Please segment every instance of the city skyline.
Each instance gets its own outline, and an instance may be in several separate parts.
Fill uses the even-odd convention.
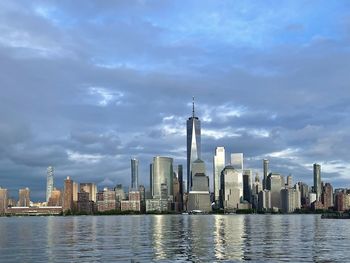
[[[187,5],[170,2],[136,2],[82,5],[78,3],[44,3],[40,1],[22,2],[0,2],[1,17],[0,60],[1,73],[0,124],[0,186],[8,189],[14,197],[20,188],[30,187],[32,200],[46,200],[46,168],[51,165],[55,168],[55,187],[63,189],[63,181],[68,176],[79,182],[93,182],[100,186],[130,185],[130,157],[139,159],[139,184],[149,185],[149,166],[154,156],[167,156],[174,159],[174,166],[182,163],[186,179],[186,121],[191,113],[191,97],[196,96],[196,114],[201,120],[202,157],[213,189],[212,160],[216,146],[225,147],[227,153],[244,153],[245,167],[258,171],[262,179],[262,159],[269,159],[269,171],[293,176],[294,182],[302,181],[311,186],[313,182],[313,162],[322,166],[322,180],[337,187],[350,185],[348,139],[350,118],[347,114],[350,95],[347,87],[350,56],[348,48],[350,41],[348,12],[350,8],[347,1],[325,2],[316,5],[306,1],[274,3],[273,7],[262,3],[250,4],[242,1],[217,3],[202,1],[199,10],[196,2],[190,1]]]

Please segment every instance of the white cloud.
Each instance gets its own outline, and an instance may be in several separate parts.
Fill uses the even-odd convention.
[[[113,102],[117,105],[121,104],[122,101],[120,100],[124,97],[124,93],[117,91],[109,90],[105,88],[96,86],[91,86],[93,87],[89,87],[89,94],[93,96],[97,97],[97,104],[100,106],[106,106]]]
[[[103,157],[104,159],[104,156],[99,154],[85,154],[69,150],[67,150],[68,159],[75,162],[88,163],[94,164],[100,162]]]

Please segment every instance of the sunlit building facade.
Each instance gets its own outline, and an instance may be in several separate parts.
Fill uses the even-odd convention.
[[[197,160],[201,158],[201,123],[198,117],[195,116],[194,104],[194,100],[193,102],[193,106],[192,115],[187,121],[187,192],[189,192],[192,188],[192,163]]]
[[[220,181],[221,173],[225,167],[225,148],[223,147],[216,147],[215,154],[213,160],[213,176],[214,196],[214,200],[216,204],[219,204],[220,194]]]
[[[46,196],[46,202],[49,202],[49,200],[51,196],[51,194],[54,188],[54,184],[53,180],[54,174],[54,168],[51,166],[50,165],[47,169],[47,179]]]

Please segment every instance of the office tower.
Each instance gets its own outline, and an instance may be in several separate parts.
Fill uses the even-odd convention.
[[[144,186],[145,185],[139,185],[140,198],[141,212],[145,212],[146,206],[146,190]]]
[[[308,205],[309,201],[309,186],[306,184],[302,182],[298,182],[299,190],[300,190],[301,200],[301,205],[304,206]]]
[[[81,213],[88,214],[92,214],[94,210],[94,206],[93,201],[90,200],[90,194],[87,192],[82,191],[84,192],[78,192],[78,200],[77,204],[78,212]]]
[[[116,209],[119,210],[121,209],[121,201],[126,199],[126,195],[124,190],[121,184],[118,184],[114,189],[115,193],[116,197],[115,195],[116,203]]]
[[[300,209],[301,205],[300,204],[300,192],[298,188],[298,185],[295,185],[297,186],[293,188],[289,188],[281,189],[280,193],[281,197],[281,208],[282,212],[287,213],[292,213],[296,210],[294,209]]]
[[[192,211],[197,210],[204,212],[211,212],[211,206],[209,188],[209,179],[206,175],[206,169],[205,164],[202,160],[198,159],[192,163],[192,188],[188,195],[188,202],[187,207],[188,211]]]
[[[292,187],[293,184],[292,179],[292,175],[288,175],[287,177],[287,181],[286,186],[288,187]]]
[[[152,190],[153,185],[152,179],[153,177],[153,163],[151,163],[150,166],[150,194],[152,197],[153,189]]]
[[[196,160],[201,158],[201,124],[199,118],[195,116],[194,103],[194,97],[193,100],[193,106],[192,115],[187,121],[187,192],[191,191],[192,185],[192,163]]]
[[[329,183],[325,183],[322,187],[321,202],[322,202],[325,209],[329,209],[329,208],[333,207],[333,188],[331,184]]]
[[[271,207],[277,209],[281,209],[281,201],[280,192],[283,187],[284,189],[284,177],[279,174],[274,173],[270,173],[267,178],[267,180],[266,184],[267,190],[270,190],[271,192]]]
[[[267,189],[267,185],[266,187],[267,182],[267,178],[269,171],[269,160],[265,159],[263,161],[263,188],[264,190]]]
[[[215,203],[219,204],[220,192],[220,181],[221,173],[225,166],[225,148],[223,147],[216,147],[215,154],[213,160],[213,173],[214,179],[213,177],[214,187],[214,199]]]
[[[19,189],[19,197],[18,206],[21,207],[29,207],[30,205],[30,191],[28,187],[27,188],[21,189]]]
[[[54,168],[51,166],[50,165],[47,169],[47,180],[46,197],[46,202],[49,202],[49,198],[51,197],[51,194],[53,190],[53,182]]]
[[[79,184],[77,182],[73,182],[73,201],[75,204],[78,200]]]
[[[51,193],[51,196],[50,197],[47,205],[50,206],[62,206],[62,200],[61,191],[55,188],[54,188]]]
[[[243,199],[248,202],[251,203],[252,195],[252,170],[244,170],[243,173]]]
[[[258,195],[258,204],[257,206],[259,211],[267,211],[271,209],[271,193],[270,191],[265,189],[265,190],[260,191]]]
[[[312,206],[310,205],[316,201],[316,193],[310,192],[309,191],[308,197],[308,201],[307,205],[310,206]]]
[[[321,166],[319,164],[315,163],[313,166],[314,185],[314,191],[316,194],[316,200],[319,201],[320,201],[321,197]]]
[[[117,201],[121,201],[126,199],[126,195],[124,190],[121,184],[118,184],[114,189],[114,190],[116,194],[116,199]]]
[[[182,209],[181,197],[180,192],[180,186],[178,178],[178,175],[174,172],[173,184],[174,202],[174,208],[175,212],[180,212]]]
[[[257,194],[262,190],[263,190],[262,186],[260,182],[260,178],[258,173],[256,173],[255,179],[253,184],[252,191],[253,194]]]
[[[167,187],[167,194],[168,198],[166,199],[173,199],[173,159],[168,157],[162,157],[158,156],[153,158],[153,162],[152,177],[151,182],[152,180],[152,197],[155,198],[161,198],[161,185],[166,183]]]
[[[344,211],[346,209],[345,200],[345,193],[343,192],[338,192],[335,194],[335,198],[334,207],[336,211]]]
[[[179,198],[180,205],[180,209],[182,212],[183,208],[183,200],[184,190],[183,173],[183,167],[182,165],[178,165],[177,170],[177,174],[179,185],[179,190],[180,200]]]
[[[231,166],[236,170],[244,171],[243,170],[243,153],[232,153],[231,156]]]
[[[253,183],[252,190],[252,207],[254,208],[258,208],[258,194],[263,190],[262,188],[262,184],[260,182],[260,178],[258,173],[256,173],[255,179]]]
[[[80,183],[80,188],[79,192],[85,192],[89,193],[89,200],[95,202],[96,202],[96,198],[97,188],[95,184],[93,183]]]
[[[137,190],[138,188],[138,173],[139,161],[137,159],[133,158],[132,160],[131,158],[131,189],[133,190]]]
[[[5,213],[8,205],[8,193],[7,189],[1,188],[0,186],[0,215]]]
[[[74,206],[73,205],[73,182],[70,178],[69,175],[64,181],[64,185],[63,202],[63,211],[72,211]]]
[[[236,170],[232,165],[225,167],[221,174],[221,187],[220,201],[221,207],[228,211],[232,211],[240,208],[240,205],[243,198],[243,181],[242,174],[240,170]]]

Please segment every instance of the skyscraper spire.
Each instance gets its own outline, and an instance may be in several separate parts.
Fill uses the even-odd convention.
[[[193,95],[193,105],[192,116],[194,119],[195,115],[195,111],[194,106],[195,108],[194,104],[194,100],[195,98]]]

